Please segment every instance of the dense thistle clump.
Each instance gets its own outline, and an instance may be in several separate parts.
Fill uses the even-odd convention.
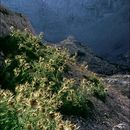
[[[41,37],[34,36],[26,30],[23,32],[19,31],[12,31],[10,36],[2,40],[3,44],[1,45],[2,51],[6,54],[5,65],[1,75],[3,77],[2,88],[0,91],[0,129],[6,130],[10,129],[15,130],[75,130],[78,128],[69,121],[63,121],[61,113],[66,114],[70,114],[82,116],[86,116],[91,109],[92,105],[89,100],[89,97],[93,95],[97,95],[101,97],[105,96],[104,89],[98,80],[82,80],[77,86],[77,82],[73,78],[69,79],[65,77],[65,73],[67,73],[68,69],[68,63],[75,62],[74,59],[69,56],[66,50],[49,46],[45,46],[41,45]]]

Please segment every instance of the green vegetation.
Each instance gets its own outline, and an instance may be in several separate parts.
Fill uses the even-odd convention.
[[[3,130],[76,130],[77,128],[74,124],[67,120],[67,121],[63,120],[62,117],[64,114],[68,114],[86,117],[92,110],[93,106],[92,102],[90,100],[90,96],[96,96],[100,98],[100,99],[104,99],[105,95],[104,89],[101,83],[96,78],[84,79],[80,80],[80,84],[73,78],[68,78],[66,75],[69,69],[68,64],[75,62],[74,58],[69,56],[66,50],[49,46],[41,45],[41,36],[35,36],[30,33],[26,30],[22,32],[13,30],[10,36],[5,38],[1,38],[0,47],[5,55],[5,65],[0,76],[3,78],[2,83],[2,87],[0,90],[0,129]]]

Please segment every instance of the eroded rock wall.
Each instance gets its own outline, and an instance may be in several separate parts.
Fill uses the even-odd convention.
[[[10,27],[13,26],[17,29],[24,30],[22,29],[28,28],[33,34],[34,32],[34,31],[29,21],[26,16],[25,16],[20,13],[16,13],[11,11],[12,10],[9,10],[5,7],[1,5],[0,6],[0,37],[5,36],[7,36],[10,32]]]

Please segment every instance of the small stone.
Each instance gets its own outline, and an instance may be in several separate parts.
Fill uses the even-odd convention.
[[[114,126],[112,130],[129,130],[129,125],[125,123],[121,123],[119,124],[115,126]]]

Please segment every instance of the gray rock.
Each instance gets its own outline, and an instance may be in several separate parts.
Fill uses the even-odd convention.
[[[128,74],[115,74],[117,75],[108,76],[104,78],[104,82],[105,80],[106,84],[110,84],[109,85],[114,87],[119,90],[120,90],[120,91],[123,95],[128,97],[130,100],[130,75]]]
[[[112,130],[129,130],[129,125],[125,123],[121,123],[119,124],[115,126],[114,126]]]
[[[26,17],[27,16],[21,15],[23,14],[13,12],[10,10],[9,10],[5,7],[1,5],[0,6],[0,37],[7,36],[10,32],[10,27],[13,26],[14,26],[14,28],[22,30],[26,28],[28,28],[30,32],[34,33],[34,31],[29,21]]]

